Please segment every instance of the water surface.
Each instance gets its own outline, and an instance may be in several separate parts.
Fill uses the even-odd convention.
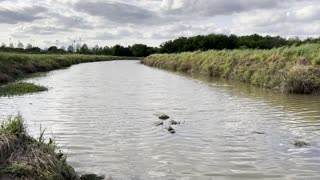
[[[62,149],[68,152],[68,161],[81,173],[88,173],[92,172],[120,179],[266,179],[320,179],[320,96],[288,95],[253,87],[242,83],[188,76],[156,69],[144,66],[135,61],[112,61],[81,64],[73,66],[68,69],[53,71],[46,76],[25,80],[50,87],[50,91],[37,94],[7,98],[0,97],[0,118],[3,119],[20,111],[26,120],[30,134],[37,137],[40,132],[40,126],[47,129],[47,136],[54,136]],[[173,135],[159,127],[154,127],[153,122],[157,120],[152,114],[163,111],[174,119],[183,123],[175,128],[177,133]],[[303,140],[309,142],[311,146],[297,149],[292,143],[296,140]],[[253,132],[260,132],[265,134],[258,134]]]

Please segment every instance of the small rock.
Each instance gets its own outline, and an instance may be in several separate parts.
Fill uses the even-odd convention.
[[[266,133],[263,132],[253,131],[254,134],[257,134],[262,135]]]
[[[162,120],[166,120],[170,118],[169,116],[163,113],[158,113],[154,114],[155,116]]]
[[[296,147],[300,147],[309,146],[310,144],[306,142],[302,141],[295,141],[294,144]]]

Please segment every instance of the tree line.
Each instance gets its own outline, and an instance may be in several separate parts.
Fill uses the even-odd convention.
[[[19,42],[15,48],[12,43],[8,46],[3,43],[0,47],[0,51],[3,52],[27,53],[36,54],[69,54],[73,53],[91,55],[99,55],[122,56],[128,56],[143,57],[148,56],[157,52],[158,52],[158,48],[152,47],[142,44],[135,44],[132,46],[125,47],[121,45],[117,45],[109,47],[110,46],[101,47],[97,45],[93,47],[90,47],[86,44],[81,45],[79,44],[75,45],[71,45],[66,48],[63,46],[59,48],[56,46],[52,46],[47,49],[42,49],[38,47],[34,47],[30,44],[27,44],[26,47],[22,44],[24,43]]]
[[[205,36],[201,35],[186,38],[188,37],[181,37],[177,39],[168,41],[160,45],[159,49],[160,53],[175,53],[191,51],[197,51],[199,50],[204,51],[213,49],[217,50],[228,49],[232,50],[233,49],[270,49],[285,46],[299,45],[309,43],[320,43],[320,38],[310,38],[303,40],[298,39],[300,38],[294,38],[286,39],[279,36],[261,36],[257,34],[250,35],[244,36],[228,35],[220,34],[210,34]]]
[[[107,46],[101,47],[97,45],[90,48],[86,43],[82,45],[78,44],[68,46],[67,48],[63,46],[59,48],[56,46],[52,46],[47,49],[42,49],[38,47],[34,47],[30,44],[25,45],[19,41],[16,48],[12,43],[8,46],[3,43],[0,47],[0,51],[21,53],[44,54],[65,54],[69,53],[100,55],[125,56],[145,57],[155,53],[175,53],[195,51],[204,51],[213,49],[217,50],[228,49],[270,49],[285,46],[300,45],[308,43],[320,43],[320,38],[309,38],[301,41],[299,38],[294,38],[286,39],[279,36],[263,36],[256,34],[244,36],[217,34],[210,34],[208,35],[201,35],[190,37],[182,37],[162,43],[159,48],[157,47],[152,47],[142,44],[135,44],[127,47],[120,45],[110,46],[112,47]]]

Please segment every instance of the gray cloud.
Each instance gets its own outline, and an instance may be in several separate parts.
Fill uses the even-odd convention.
[[[94,24],[89,22],[88,20],[81,16],[77,15],[66,15],[55,13],[51,13],[48,15],[52,17],[51,22],[57,26],[63,27],[66,29],[89,29],[94,27]]]
[[[121,29],[114,32],[108,32],[98,33],[91,37],[92,39],[99,40],[116,40],[128,38],[142,38],[143,36],[144,35],[140,32],[133,30],[123,29]]]
[[[196,14],[202,16],[211,16],[231,14],[244,11],[255,9],[265,9],[277,7],[279,6],[281,1],[273,0],[235,0],[231,1],[225,0],[163,0],[161,6],[164,13],[168,13],[174,15],[194,15]]]
[[[191,36],[201,34],[218,33],[231,34],[250,34],[255,33],[288,36],[315,36],[319,34],[320,30],[320,2],[317,0],[288,0],[284,1],[274,0],[129,0],[48,0],[0,0],[0,27],[7,33],[0,34],[0,41],[4,41],[8,39],[8,33],[12,37],[24,39],[31,38],[38,39],[38,42],[50,42],[56,39],[65,40],[69,38],[74,39],[81,37],[86,40],[88,44],[101,42],[118,42],[124,44],[128,42],[137,42],[155,43],[150,45],[159,45],[159,42],[183,36]]]
[[[47,8],[40,6],[32,6],[18,7],[14,7],[16,8],[3,6],[1,7],[0,8],[0,23],[9,24],[16,24],[20,22],[31,22],[35,20],[43,18],[41,15],[41,13],[45,13],[47,10]]]
[[[51,25],[27,25],[25,26],[21,26],[15,29],[15,32],[11,33],[11,36],[16,37],[24,35],[50,35],[54,33],[56,34],[59,33],[64,32],[67,30],[63,27],[59,27]]]
[[[106,1],[102,1],[88,2],[80,1],[76,3],[75,2],[74,7],[75,9],[89,14],[95,16],[99,16],[104,18],[109,21],[119,24],[147,24],[158,23],[160,19],[158,15],[154,12],[148,10],[141,7],[136,6],[118,2],[111,1],[105,2]]]

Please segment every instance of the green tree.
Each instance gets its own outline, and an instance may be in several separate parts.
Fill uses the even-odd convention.
[[[130,48],[121,46],[122,45],[115,45],[112,49],[112,55],[117,56],[132,56],[132,54],[130,50]]]
[[[147,46],[143,44],[134,44],[131,48],[131,49],[133,56],[140,57],[144,57],[150,55],[148,52],[148,46]]]
[[[74,47],[71,45],[69,45],[67,51],[70,53],[74,52]]]
[[[89,54],[90,53],[89,48],[86,44],[83,44],[83,45],[80,49],[79,53],[82,54]]]
[[[26,49],[32,49],[32,46],[29,42],[26,47]]]
[[[5,49],[6,48],[6,44],[4,43],[3,42],[0,48]]]
[[[18,48],[23,49],[24,47],[23,43],[19,41],[17,47]]]
[[[102,49],[102,54],[105,55],[112,55],[113,53],[113,51],[110,47],[106,46]]]
[[[99,54],[100,47],[97,45],[96,45],[92,48],[91,52],[94,54]]]
[[[49,52],[47,53],[57,53],[58,52],[58,48],[56,46],[52,46],[50,47],[49,47],[47,51]]]

